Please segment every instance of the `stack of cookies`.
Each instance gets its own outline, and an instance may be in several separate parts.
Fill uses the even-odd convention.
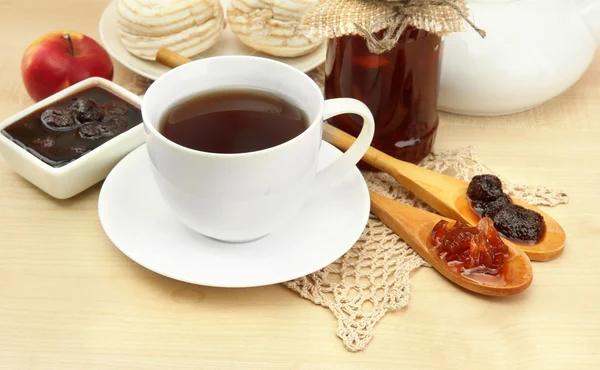
[[[216,43],[226,26],[226,17],[232,31],[241,42],[258,51],[281,57],[296,57],[310,53],[318,47],[323,40],[307,26],[300,24],[302,16],[319,0],[230,0],[227,9],[227,16],[220,0],[116,0],[118,19],[118,31],[123,45],[132,54],[143,59],[154,60],[159,47],[166,47],[186,57],[192,57],[208,49]]]

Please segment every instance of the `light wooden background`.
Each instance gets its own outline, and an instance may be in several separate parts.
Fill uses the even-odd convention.
[[[469,118],[443,114],[436,148],[441,150],[475,144],[482,158],[494,169],[516,182],[545,185],[566,191],[571,197],[570,205],[547,210],[564,225],[569,237],[564,255],[556,261],[534,264],[535,279],[531,288],[520,296],[503,299],[488,299],[461,291],[428,268],[419,269],[413,276],[411,303],[407,308],[387,315],[375,329],[375,338],[363,353],[348,353],[335,335],[336,323],[328,310],[316,306],[281,286],[231,290],[200,287],[171,280],[142,269],[119,252],[104,235],[97,216],[98,185],[69,201],[55,201],[16,175],[0,159],[0,369],[236,369],[243,368],[274,369],[600,369],[600,165],[600,53],[593,66],[573,89],[538,109],[510,117]],[[97,22],[108,0],[0,0],[0,119],[4,119],[31,104],[20,81],[19,63],[23,50],[35,38],[54,29],[73,29],[97,38]],[[117,65],[116,82],[128,83],[132,75]]]

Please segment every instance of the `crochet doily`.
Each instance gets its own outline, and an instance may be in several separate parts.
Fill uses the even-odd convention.
[[[301,278],[283,284],[315,304],[329,308],[337,320],[337,335],[349,351],[358,351],[363,350],[372,338],[375,326],[386,313],[407,306],[410,296],[410,273],[419,267],[430,266],[399,237],[372,214],[363,234],[353,247],[341,258],[323,269]],[[470,146],[459,150],[436,153],[435,151],[425,158],[420,165],[426,168],[467,181],[477,174],[495,173],[478,159],[474,147]],[[510,195],[535,205],[553,206],[568,203],[568,197],[565,193],[554,191],[542,186],[529,186],[512,184],[499,175],[505,189]],[[429,206],[417,199],[403,188],[389,175],[382,173],[362,172],[371,190],[412,206],[434,212]],[[133,80],[124,86],[138,95],[143,95],[151,81],[135,75]],[[308,73],[323,89],[323,75],[321,69]]]

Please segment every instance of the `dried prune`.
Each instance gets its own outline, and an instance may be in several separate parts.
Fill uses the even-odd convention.
[[[47,136],[48,137],[38,137],[32,140],[32,144],[36,145],[43,148],[50,148],[54,146],[55,144],[55,139],[51,137]]]
[[[70,108],[76,121],[81,124],[90,122],[99,121],[103,118],[103,112],[94,100],[89,98],[78,98],[71,104]]]
[[[116,101],[112,101],[104,105],[103,108],[105,116],[121,116],[126,114],[128,110],[126,106],[125,105],[121,103]]]
[[[90,140],[96,140],[105,137],[113,137],[124,131],[127,127],[127,121],[125,117],[121,116],[105,116],[103,120],[99,122],[91,122],[80,127],[79,132],[80,137]]]
[[[108,137],[115,136],[124,131],[127,127],[127,120],[122,116],[106,116],[99,125],[102,132],[103,136]]]
[[[484,216],[479,222],[477,227],[466,226],[457,221],[451,228],[447,221],[441,221],[435,225],[432,231],[429,242],[433,249],[443,261],[463,274],[477,274],[498,275],[501,271],[505,260],[509,255],[509,250],[498,234],[491,219]]]
[[[76,123],[71,112],[68,108],[51,108],[46,110],[42,113],[40,118],[43,125],[47,128],[51,130],[58,131],[62,131],[69,130],[75,127]]]
[[[101,127],[99,122],[94,122],[85,125],[79,128],[78,132],[80,137],[84,139],[91,140],[96,140],[102,137],[103,135]]]
[[[531,242],[537,242],[541,237],[544,231],[544,221],[542,216],[536,212],[515,204],[511,204],[504,207],[494,215],[493,219],[496,229],[506,237],[510,239]]]
[[[512,204],[512,200],[508,195],[503,193],[497,199],[487,202],[474,202],[473,205],[474,210],[482,217],[492,217],[499,211],[507,205]]]
[[[481,201],[488,202],[496,199],[503,194],[501,182],[499,178],[493,175],[486,174],[484,175],[480,175],[474,176],[469,184],[467,191],[467,195],[471,201]]]

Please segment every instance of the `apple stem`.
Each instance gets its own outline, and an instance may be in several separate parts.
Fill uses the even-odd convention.
[[[69,34],[68,33],[64,33],[62,37],[64,40],[68,41],[70,49],[70,52],[71,56],[75,56],[74,52],[74,48],[72,40]]]

